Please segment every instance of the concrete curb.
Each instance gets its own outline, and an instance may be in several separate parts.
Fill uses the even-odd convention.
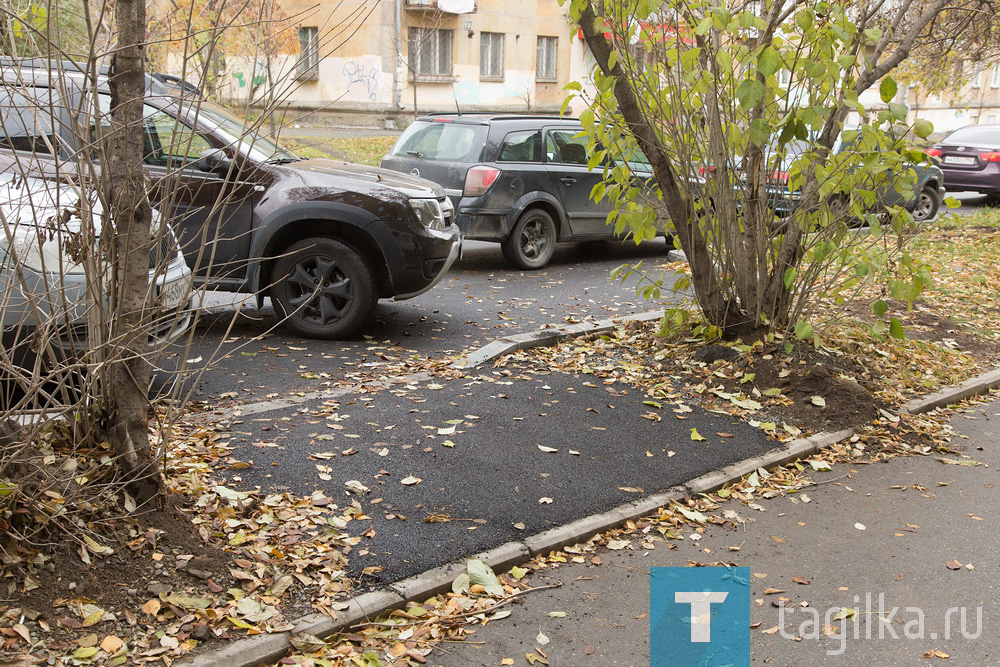
[[[831,433],[821,433],[791,441],[760,456],[744,460],[698,477],[682,485],[528,537],[522,542],[511,542],[468,558],[479,558],[498,571],[504,571],[533,557],[574,544],[684,498],[714,491],[758,469],[783,465],[810,456],[831,445],[855,435],[853,428]],[[348,600],[346,609],[333,619],[321,614],[311,614],[297,620],[292,631],[242,639],[184,662],[174,663],[184,667],[256,667],[277,662],[291,647],[291,635],[306,632],[324,638],[392,609],[400,608],[407,602],[420,602],[436,594],[450,589],[453,578],[464,569],[464,560],[440,566],[390,585],[389,590],[373,591]],[[1000,367],[959,385],[907,403],[900,411],[912,414],[924,413],[1000,386]],[[645,317],[645,321],[656,319],[663,314],[645,313],[639,316],[598,323],[583,333],[612,328],[624,321]],[[473,355],[490,348],[489,353],[512,344],[516,350],[519,341],[507,339],[502,346],[492,343],[476,351]],[[484,353],[483,360],[465,367],[472,367],[489,360]],[[561,330],[562,337],[580,335]]]
[[[664,314],[663,310],[645,312],[596,322],[585,322],[557,327],[546,328],[530,333],[516,334],[498,339],[467,354],[450,365],[452,369],[471,369],[518,350],[555,345],[563,340],[578,336],[610,331],[623,324],[634,321],[645,322],[660,320]]]

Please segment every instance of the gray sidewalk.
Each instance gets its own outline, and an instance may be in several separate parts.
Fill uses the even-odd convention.
[[[917,665],[929,653],[956,665],[1000,665],[1000,584],[998,562],[1000,555],[1000,486],[996,468],[1000,467],[1000,400],[955,416],[953,445],[984,466],[948,465],[939,459],[958,460],[954,455],[894,459],[886,463],[855,466],[841,465],[815,478],[820,484],[805,490],[809,503],[799,494],[760,502],[766,511],[755,511],[734,502],[724,507],[751,521],[733,532],[712,526],[700,540],[658,542],[655,550],[642,550],[635,539],[628,551],[600,551],[601,564],[570,565],[532,576],[530,586],[564,583],[561,588],[527,594],[511,616],[478,629],[466,644],[448,644],[433,653],[428,664],[454,667],[475,665],[530,664],[524,655],[543,649],[551,665],[649,665],[649,568],[726,561],[753,571],[754,622],[750,662],[771,665]],[[805,602],[824,617],[828,608],[858,608],[858,638],[795,638],[802,623],[810,618],[799,605]],[[977,634],[977,606],[982,608],[981,634],[973,640],[962,636],[959,612],[950,617],[950,638],[944,638],[949,608],[968,607],[966,634]],[[886,612],[899,607],[890,624],[898,639],[886,628],[879,639],[878,600],[881,592]],[[785,612],[783,631],[775,630],[782,618],[774,602],[784,596],[800,613]],[[916,635],[918,614],[916,607],[924,614],[923,639],[904,638],[905,629]],[[872,595],[871,613],[866,613],[866,594]],[[540,632],[550,640],[544,646],[536,640]],[[765,595],[765,587],[788,591]],[[552,611],[566,612],[565,618],[548,616]],[[872,639],[865,638],[869,621]],[[793,583],[793,577],[810,583]]]

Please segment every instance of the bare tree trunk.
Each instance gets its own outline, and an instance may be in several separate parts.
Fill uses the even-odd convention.
[[[142,107],[145,88],[144,65],[144,47],[146,12],[144,0],[117,0],[115,17],[118,31],[117,50],[112,60],[110,81],[111,97],[111,138],[108,155],[102,177],[110,192],[113,229],[112,257],[115,278],[110,298],[114,315],[112,337],[118,344],[111,360],[110,379],[105,388],[110,427],[110,441],[118,457],[119,466],[137,497],[144,502],[156,499],[162,488],[162,477],[151,454],[147,428],[148,410],[149,367],[145,356],[147,335],[143,314],[149,289],[149,249],[152,211],[148,199],[143,159]]]

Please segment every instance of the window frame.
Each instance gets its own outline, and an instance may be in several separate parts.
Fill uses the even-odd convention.
[[[503,81],[505,77],[505,33],[480,31],[480,81]],[[494,56],[494,50],[497,46],[498,55]],[[492,66],[487,72],[486,66]]]
[[[539,82],[558,82],[558,37],[549,35],[538,35],[536,43],[536,56],[535,79]],[[551,54],[547,53],[545,48],[543,48],[543,44],[551,44]],[[543,73],[543,64],[545,68]]]
[[[319,73],[319,33],[318,26],[299,26],[298,33],[300,52],[299,60],[296,65],[296,80],[317,80]]]
[[[995,88],[1000,88],[1000,62],[992,64],[990,71],[991,75],[990,82],[990,87]]]
[[[416,26],[409,28],[407,39],[408,47],[408,65],[410,81],[454,81],[454,38],[455,30],[448,28],[429,28]],[[430,44],[430,63],[434,66],[426,67],[423,51],[424,41],[424,35],[429,35],[433,38]],[[443,45],[447,45],[447,53],[444,53]],[[446,60],[447,69],[441,67]]]

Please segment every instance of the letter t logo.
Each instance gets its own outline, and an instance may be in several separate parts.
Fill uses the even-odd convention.
[[[708,643],[711,639],[711,603],[723,603],[728,596],[728,592],[675,592],[675,603],[691,605],[691,614],[690,618],[691,628],[691,642]]]

